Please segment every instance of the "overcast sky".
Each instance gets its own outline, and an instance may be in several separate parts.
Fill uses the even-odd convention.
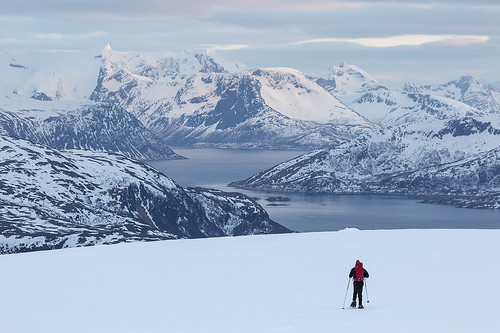
[[[0,0],[0,50],[89,50],[99,53],[108,42],[117,51],[147,52],[152,51],[167,52],[189,50],[201,51],[211,48],[227,60],[237,60],[252,68],[282,66],[293,67],[311,75],[325,75],[329,67],[345,61],[363,68],[385,84],[398,86],[400,81],[431,82],[445,82],[467,73],[494,82],[500,81],[500,0],[412,0],[402,1],[366,0],[362,1],[296,0],[180,0]]]

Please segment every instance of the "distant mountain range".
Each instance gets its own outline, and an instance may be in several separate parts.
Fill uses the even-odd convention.
[[[4,170],[1,214],[14,224],[4,224],[5,252],[53,247],[122,241],[214,236],[287,231],[269,220],[262,208],[244,196],[202,189],[182,189],[164,176],[125,157],[147,160],[181,158],[166,145],[205,147],[258,148],[316,150],[234,184],[244,188],[315,193],[384,193],[421,196],[462,206],[500,208],[500,166],[498,150],[500,143],[500,88],[468,75],[441,85],[417,85],[409,83],[398,90],[389,89],[358,67],[345,63],[332,67],[326,78],[311,78],[292,68],[245,69],[242,65],[221,60],[214,53],[142,54],[115,52],[108,45],[99,56],[65,54],[19,55],[0,53],[0,65],[7,74],[0,79],[0,133],[4,142]],[[62,152],[13,138],[25,139],[66,151]]]
[[[22,140],[0,135],[0,184],[0,212],[1,220],[0,253],[9,253],[48,249],[134,241],[276,233],[290,232],[271,220],[265,211],[252,199],[237,193],[224,193],[220,191],[197,188],[183,189],[172,180],[150,167],[119,155],[78,150],[61,152],[51,148]]]
[[[359,67],[345,63],[332,67],[326,78],[311,78],[294,69],[280,68],[246,70],[243,65],[223,60],[213,52],[202,53],[188,52],[173,54],[136,54],[113,51],[108,44],[99,56],[82,53],[39,52],[35,55],[28,53],[0,53],[0,65],[7,73],[0,81],[0,90],[8,99],[11,94],[44,101],[45,106],[35,106],[41,109],[54,109],[53,103],[59,101],[76,101],[87,104],[91,101],[110,104],[114,107],[121,107],[138,119],[151,134],[140,136],[152,138],[150,142],[141,141],[128,147],[112,148],[131,157],[148,159],[173,158],[170,152],[158,153],[147,149],[143,155],[137,153],[140,146],[158,146],[158,139],[167,144],[183,146],[248,148],[307,149],[335,146],[374,129],[413,122],[429,116],[443,119],[466,117],[473,117],[499,112],[500,88],[481,80],[468,76],[440,85],[419,86],[409,83],[399,90],[390,90]],[[30,109],[30,102],[18,98],[14,107],[2,108],[11,113],[19,109]],[[96,142],[90,149],[112,149],[107,143]],[[85,143],[75,143],[74,147],[85,147]],[[16,129],[4,128],[8,132],[15,133]],[[33,137],[18,135],[29,139]]]
[[[52,109],[55,102],[66,101],[76,101],[87,104],[91,101],[121,107],[139,120],[157,138],[167,144],[181,146],[246,148],[309,149],[334,146],[378,127],[349,108],[299,71],[287,68],[259,69],[242,71],[242,65],[225,61],[212,52],[203,53],[185,52],[174,54],[133,54],[114,51],[107,45],[100,56],[76,53],[42,53],[37,55],[0,53],[0,66],[6,69],[7,75],[0,80],[0,91],[9,98],[14,93],[17,97],[15,108],[5,108],[13,113],[17,109],[30,109],[31,100],[39,100],[45,103],[40,109]],[[122,146],[119,151],[131,157],[147,159],[170,158],[168,153],[163,155],[145,152],[142,156],[137,153],[137,146],[157,145],[156,142],[142,142],[127,148]],[[99,150],[105,143],[97,143],[95,149]],[[27,97],[24,102],[20,96]]]
[[[500,115],[497,96],[499,90],[494,86],[469,76],[442,85],[418,87],[407,83],[401,91],[392,91],[380,85],[364,72],[344,63],[340,67],[343,71],[335,70],[339,78],[334,75],[328,78],[329,86],[324,86],[351,108],[368,119],[381,125],[382,129],[363,134],[352,140],[333,148],[314,151],[255,175],[243,181],[233,182],[233,186],[254,189],[280,191],[293,191],[313,193],[379,193],[405,195],[438,196],[442,198],[434,200],[469,207],[500,208]],[[316,79],[318,83],[325,85],[327,81]],[[344,83],[339,91],[339,82]]]
[[[106,48],[102,55],[102,63],[97,86],[91,96],[92,101],[106,102],[121,106],[136,116],[155,134],[171,145],[207,146],[214,147],[300,149],[332,146],[378,127],[352,111],[337,99],[298,71],[286,68],[260,69],[234,73],[219,64],[208,55],[186,53],[180,58],[161,58],[149,63],[144,57],[119,53]]]

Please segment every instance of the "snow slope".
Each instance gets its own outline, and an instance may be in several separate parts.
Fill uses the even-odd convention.
[[[417,230],[361,231],[351,229],[337,232],[137,243],[0,256],[0,266],[3,272],[0,293],[2,297],[0,331],[12,333],[120,333],[127,332],[226,333],[285,332],[289,333],[360,332],[383,333],[421,333],[496,332],[498,328],[496,300],[500,297],[500,290],[493,285],[500,278],[499,255],[499,230]],[[348,282],[348,273],[357,258],[362,260],[371,277],[367,281],[369,301],[364,310],[342,308]],[[353,291],[350,285],[348,299]]]

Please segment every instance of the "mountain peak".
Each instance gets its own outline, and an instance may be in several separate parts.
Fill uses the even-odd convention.
[[[345,61],[344,61],[338,66],[341,68],[350,68],[350,65]]]
[[[387,89],[370,75],[359,67],[349,64],[345,60],[338,66],[331,66],[327,80],[334,81],[335,87],[333,93],[341,95],[374,90],[382,88],[383,89]]]
[[[109,43],[107,43],[107,44],[104,48],[102,52],[102,56],[103,55],[113,52],[113,51]]]

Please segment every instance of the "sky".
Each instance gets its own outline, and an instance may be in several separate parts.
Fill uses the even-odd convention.
[[[223,58],[240,62],[251,68],[264,67],[292,67],[314,76],[326,76],[329,68],[344,61],[362,68],[387,86],[396,86],[409,81],[419,83],[443,83],[468,73],[495,83],[500,81],[500,2],[496,0],[350,0],[184,0],[180,1],[162,0],[0,0],[0,51],[63,50],[89,50],[99,54],[108,42],[115,51],[146,52],[176,52],[186,50],[204,51],[212,48]]]

